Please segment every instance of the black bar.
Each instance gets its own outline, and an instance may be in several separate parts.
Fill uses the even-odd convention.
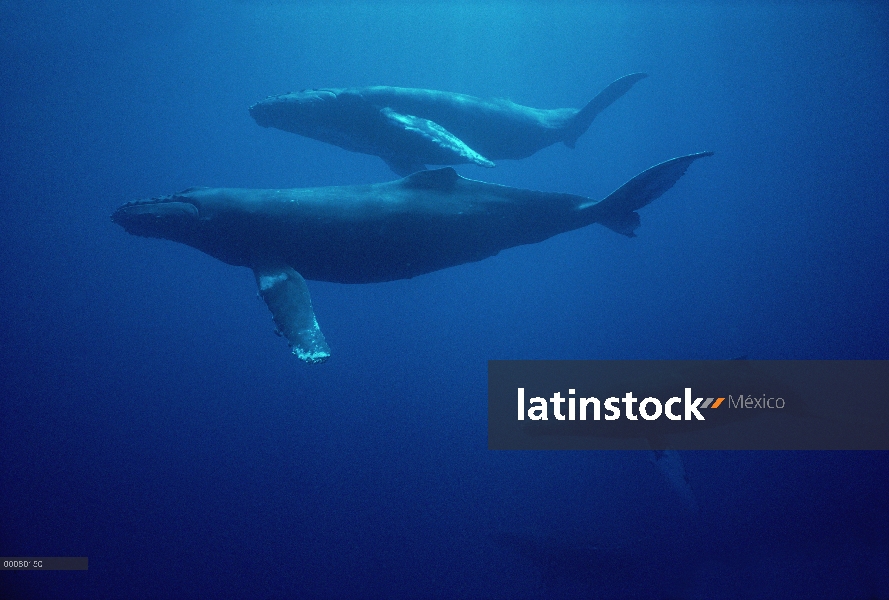
[[[37,571],[60,570],[88,570],[88,557],[0,557],[0,570],[6,571],[15,570]]]

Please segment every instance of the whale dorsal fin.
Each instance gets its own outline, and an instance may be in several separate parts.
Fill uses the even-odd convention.
[[[461,178],[453,168],[449,167],[439,169],[419,171],[408,176],[403,179],[403,184],[407,187],[425,189],[450,190],[454,187],[457,181]]]
[[[316,320],[306,282],[301,275],[289,266],[272,262],[268,264],[257,264],[253,268],[259,290],[259,295],[263,298],[272,314],[279,333],[289,341],[293,354],[308,363],[323,363],[330,355],[330,350]]]
[[[389,158],[383,157],[383,159],[392,171],[402,177],[404,177],[417,172],[425,170],[427,167],[423,164],[415,161],[414,159],[402,157],[395,157]]]

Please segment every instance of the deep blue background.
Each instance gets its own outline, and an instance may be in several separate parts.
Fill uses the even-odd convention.
[[[0,2],[0,555],[89,556],[88,572],[0,573],[0,598],[543,597],[581,595],[653,598],[889,598],[889,458],[886,453],[684,453],[685,468],[703,510],[688,512],[643,453],[493,452],[486,449],[486,360],[517,358],[889,359],[889,118],[889,12],[878,4],[678,4],[384,3],[364,4],[190,1]],[[602,197],[641,170],[673,156],[712,149],[673,190],[645,209],[635,240],[594,226],[476,263],[394,283],[352,286],[310,282],[316,313],[334,354],[327,364],[307,367],[288,354],[247,270],[232,268],[183,245],[128,236],[107,217],[126,200],[170,193],[190,186],[299,187],[392,180],[383,161],[256,125],[245,109],[265,96],[303,88],[387,84],[505,97],[535,107],[581,106],[613,79],[638,70],[651,74],[598,118],[573,151],[559,144],[520,162],[501,161],[495,169],[459,167],[465,176],[522,187]]]

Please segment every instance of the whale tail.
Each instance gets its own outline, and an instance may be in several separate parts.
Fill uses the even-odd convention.
[[[610,84],[583,108],[579,110],[567,125],[563,142],[567,146],[573,149],[579,137],[586,132],[597,115],[628,91],[636,82],[648,76],[643,73],[634,73],[623,77]]]
[[[701,157],[712,156],[713,152],[703,152],[671,159],[649,168],[626,183],[601,201],[590,202],[580,205],[577,209],[593,211],[591,222],[596,222],[616,232],[629,237],[635,237],[635,230],[640,224],[639,214],[635,211],[649,204],[671,188],[685,173],[690,164]]]

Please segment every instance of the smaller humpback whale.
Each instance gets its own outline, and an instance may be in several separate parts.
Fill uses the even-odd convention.
[[[350,151],[380,156],[396,174],[403,176],[424,169],[426,164],[451,165],[471,163],[492,168],[496,159],[525,159],[543,148],[561,141],[572,149],[578,137],[587,130],[596,116],[647,75],[636,73],[622,77],[608,86],[583,108],[537,109],[520,105],[505,99],[487,100],[467,95],[431,90],[382,86],[357,88],[313,89],[270,97],[250,107],[249,112],[258,124],[298,134],[335,145]]]
[[[124,204],[110,217],[133,235],[167,239],[187,244],[229,264],[253,269],[261,298],[265,299],[280,333],[288,340],[297,356],[308,362],[326,361],[330,351],[315,317],[305,279],[344,283],[373,283],[409,278],[493,256],[507,248],[540,242],[555,235],[597,223],[632,238],[640,222],[637,211],[670,189],[694,160],[713,154],[706,152],[675,158],[648,169],[599,202],[577,195],[531,191],[465,179],[450,168],[418,172],[400,180],[381,184],[305,189],[251,189],[191,188],[177,194]]]

